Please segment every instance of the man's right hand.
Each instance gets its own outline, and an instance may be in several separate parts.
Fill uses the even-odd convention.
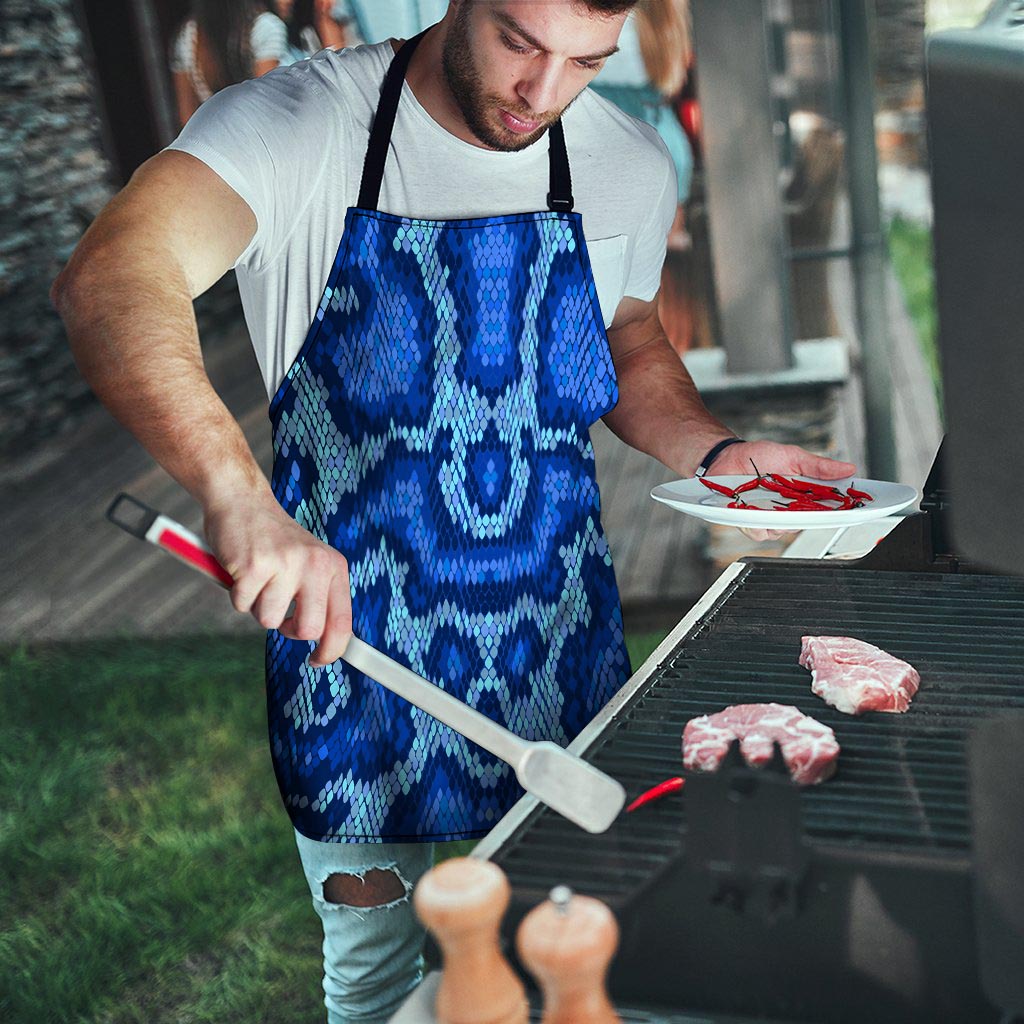
[[[51,296],[65,323],[76,362],[101,401],[137,437],[149,452],[204,508],[206,536],[217,557],[236,581],[231,591],[234,607],[295,640],[320,640],[309,662],[320,667],[339,658],[351,634],[351,604],[347,560],[293,521],[275,499],[241,429],[211,385],[205,367],[191,301],[232,268],[255,234],[258,221],[244,200],[202,161],[182,152],[167,149],[148,160],[100,214],[53,285]]]
[[[276,629],[293,640],[320,640],[308,663],[317,668],[341,658],[352,632],[351,596],[347,561],[344,556],[299,525],[282,509],[268,489],[266,496],[242,498],[235,494],[230,502],[206,507],[204,521],[206,537],[219,560],[235,581],[231,591],[231,601],[238,612],[249,613],[265,628]]]

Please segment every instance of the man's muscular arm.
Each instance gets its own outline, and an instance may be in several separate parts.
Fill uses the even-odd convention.
[[[731,431],[707,410],[686,368],[669,343],[659,318],[657,298],[648,302],[626,296],[621,301],[607,333],[618,380],[619,400],[614,409],[604,416],[604,422],[626,443],[656,458],[681,477],[692,476],[701,458],[716,442],[733,435]]]
[[[238,611],[251,612],[261,624],[300,639],[321,639],[312,663],[325,664],[341,656],[352,627],[346,559],[290,520],[274,498],[241,430],[210,384],[203,363],[192,301],[229,270],[255,234],[256,220],[248,205],[202,162],[185,153],[167,150],[144,164],[89,228],[51,290],[51,299],[64,321],[76,363],[98,397],[156,460],[202,504],[207,539],[235,581],[231,598]],[[295,614],[285,618],[294,599]]]

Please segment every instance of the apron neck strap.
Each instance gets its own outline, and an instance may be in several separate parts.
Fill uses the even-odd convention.
[[[405,75],[413,53],[427,30],[406,41],[393,57],[384,80],[380,100],[375,114],[365,158],[358,203],[358,208],[377,211],[384,168]]]
[[[559,119],[552,123],[548,131],[549,141],[549,158],[550,188],[547,198],[548,209],[557,212],[572,212],[574,201],[571,190],[571,179],[562,123]]]
[[[377,211],[387,154],[407,69],[416,48],[429,29],[425,29],[405,42],[392,59],[384,80],[380,99],[373,123],[366,152],[357,206],[361,209]],[[555,212],[572,212],[573,202],[569,165],[561,119],[552,124],[549,129],[549,191],[547,197],[548,209]]]

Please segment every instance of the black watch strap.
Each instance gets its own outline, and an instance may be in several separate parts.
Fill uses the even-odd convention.
[[[695,473],[696,478],[703,477],[707,473],[715,459],[727,448],[733,444],[744,443],[744,439],[737,437],[730,437],[719,442],[709,450],[699,465]]]

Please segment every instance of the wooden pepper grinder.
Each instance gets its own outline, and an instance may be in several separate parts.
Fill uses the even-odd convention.
[[[502,870],[491,862],[470,858],[453,858],[439,864],[421,878],[414,892],[414,907],[421,922],[434,934],[443,954],[443,970],[436,997],[435,1013],[438,1024],[527,1024],[529,1011],[524,986],[501,953],[498,936],[499,925],[510,899],[510,886]]]
[[[548,900],[534,908],[522,921],[517,936],[517,950],[522,961],[537,980],[544,996],[543,1024],[620,1024],[620,1019],[608,997],[605,985],[607,969],[618,945],[618,925],[609,908],[598,899],[573,894],[565,885],[552,890]]]

